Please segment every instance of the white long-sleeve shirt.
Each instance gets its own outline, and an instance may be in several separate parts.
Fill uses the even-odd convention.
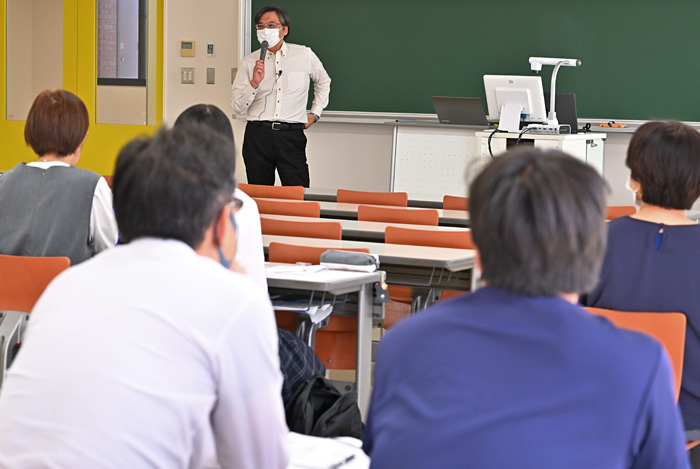
[[[277,350],[278,342],[272,309],[267,294],[244,276],[228,270],[179,241],[146,238],[111,249],[62,273],[51,283],[34,308],[23,345],[7,376],[0,394],[0,468],[19,469],[41,467],[89,468],[203,468],[214,459],[213,449],[222,468],[271,469],[287,467],[287,429],[281,395],[282,378]]]
[[[259,120],[307,123],[306,107],[308,96],[310,80],[314,82],[314,97],[310,112],[319,116],[328,104],[331,80],[317,56],[308,47],[284,42],[281,48],[275,53],[268,51],[265,58],[265,75],[256,90],[250,84],[255,63],[261,55],[259,50],[248,55],[241,62],[232,87],[232,107],[237,114],[248,114],[248,120]]]
[[[242,200],[243,204],[235,216],[237,221],[238,229],[238,244],[235,258],[246,271],[246,275],[250,278],[265,291],[267,291],[267,284],[265,268],[264,249],[262,241],[261,223],[256,201],[237,188],[235,191],[234,196]]]

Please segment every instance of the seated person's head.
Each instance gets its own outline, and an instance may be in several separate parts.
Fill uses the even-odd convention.
[[[221,217],[222,209],[231,201],[236,185],[234,179],[234,147],[228,139],[207,127],[193,124],[180,126],[171,130],[162,129],[153,137],[133,140],[122,149],[118,157],[113,178],[114,209],[122,240],[126,243],[142,237],[151,237],[180,240],[195,249],[200,246],[210,225]]]
[[[535,149],[514,151],[494,160],[479,174],[471,185],[470,196],[470,220],[473,239],[478,249],[482,266],[482,279],[487,285],[526,295],[547,296],[588,292],[597,284],[606,242],[605,216],[606,212],[605,183],[592,167],[563,153],[556,151],[543,152]]]
[[[87,108],[80,98],[68,91],[60,89],[54,91],[46,90],[40,93],[35,99],[29,111],[25,126],[25,141],[38,156],[51,155],[59,157],[75,154],[81,146],[86,136],[89,124]]]
[[[700,195],[700,134],[691,127],[676,121],[657,121],[644,124],[637,129],[630,142],[627,153],[626,164],[631,171],[630,180],[630,187],[644,203],[668,209],[685,210],[689,209]]]
[[[205,125],[234,141],[234,136],[230,120],[222,110],[215,105],[207,104],[197,104],[188,108],[179,115],[174,124],[174,127],[195,123]]]

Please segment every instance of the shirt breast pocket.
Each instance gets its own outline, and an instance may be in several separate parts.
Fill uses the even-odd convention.
[[[301,72],[291,72],[288,77],[288,84],[289,90],[295,92],[304,91],[308,89],[310,79],[308,74]]]

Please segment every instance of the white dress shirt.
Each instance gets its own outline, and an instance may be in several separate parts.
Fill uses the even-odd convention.
[[[268,51],[265,58],[265,75],[256,90],[250,85],[253,69],[260,56],[259,50],[245,57],[241,62],[232,87],[232,106],[236,113],[241,114],[247,113],[249,120],[260,120],[307,123],[306,105],[308,101],[309,80],[314,81],[314,98],[310,112],[319,116],[328,103],[331,80],[317,56],[308,47],[284,42],[279,50],[275,53]]]
[[[267,286],[264,255],[264,249],[262,241],[261,224],[259,213],[256,202],[241,190],[237,188],[233,195],[243,201],[242,207],[235,215],[238,227],[238,244],[235,258],[246,271],[246,275],[250,278],[263,290],[267,292]]]
[[[267,295],[248,278],[198,254],[180,241],[146,238],[111,249],[62,273],[51,283],[34,308],[25,339],[0,393],[0,467],[16,469],[43,467],[70,468],[203,468],[214,459],[213,449],[222,468],[285,468],[287,463],[287,430],[281,395],[282,382],[274,317]]]
[[[115,247],[118,237],[118,229],[113,208],[112,196],[112,192],[104,178],[100,177],[95,189],[91,211],[90,222],[90,239],[94,241],[94,254],[111,247]],[[38,162],[27,163],[27,166],[38,167],[44,169],[54,166],[71,166],[63,161],[58,161]]]

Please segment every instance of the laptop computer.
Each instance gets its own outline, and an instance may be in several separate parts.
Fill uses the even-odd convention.
[[[576,98],[574,93],[556,93],[555,100],[555,109],[559,124],[568,124],[571,129],[571,133],[576,133],[579,131],[577,117]],[[550,110],[550,92],[544,92],[545,100],[545,106],[548,114]]]
[[[480,98],[476,97],[451,97],[433,96],[432,99],[440,123],[447,124],[470,125],[487,127],[488,124],[482,103]]]

